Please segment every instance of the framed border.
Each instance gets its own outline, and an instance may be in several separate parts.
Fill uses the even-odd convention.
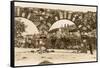
[[[70,64],[74,64],[87,63],[91,63],[98,62],[98,6],[96,5],[86,5],[80,4],[82,5],[78,4],[72,4],[58,3],[44,2],[28,1],[10,1],[10,4],[11,8],[10,6],[11,13],[11,17],[10,15],[11,19],[10,17],[11,23],[11,25],[10,30],[11,28],[10,36],[11,40],[10,41],[11,46],[10,51],[11,55],[10,53],[10,66],[13,67],[25,67],[38,66],[42,66],[55,65],[59,65]],[[15,59],[14,53],[15,55],[14,42],[14,25],[15,27],[14,20],[14,2],[21,2],[25,3],[23,2],[28,3],[36,3],[40,4],[38,3],[47,4],[51,4],[55,5],[53,4],[58,5],[70,5],[81,6],[85,6],[89,7],[87,6],[92,7],[96,7],[96,24],[97,22],[96,27],[97,29],[96,30],[97,38],[96,45],[97,43],[96,48],[96,61],[91,61],[81,62],[77,62],[63,63],[53,64],[49,64],[35,65],[29,65],[19,66],[15,66],[15,62],[14,57]]]

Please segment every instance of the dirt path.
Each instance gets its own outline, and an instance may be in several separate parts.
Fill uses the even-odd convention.
[[[20,66],[25,65],[37,65],[44,61],[46,61],[50,62],[54,64],[60,63],[64,63],[79,62],[83,62],[92,61],[96,61],[96,54],[95,50],[93,55],[92,55],[89,53],[86,54],[82,53],[73,53],[72,54],[73,50],[60,50],[56,49],[55,52],[48,53],[38,54],[40,53],[36,53],[30,52],[34,50],[35,51],[38,49],[34,49],[26,48],[28,49],[22,48],[15,48],[15,53],[16,51],[15,56],[15,65],[18,66],[22,65]]]

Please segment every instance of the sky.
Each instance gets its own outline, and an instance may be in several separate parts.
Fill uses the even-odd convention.
[[[25,25],[26,26],[25,31],[22,35],[34,34],[38,34],[39,32],[37,27],[35,27],[37,26],[33,24],[33,22],[27,19],[21,17],[17,17],[14,19],[19,21],[19,19],[22,23],[23,21]]]
[[[15,2],[15,6],[28,7],[42,8],[53,9],[58,9],[72,11],[77,11],[84,12],[91,11],[96,12],[96,7],[86,6],[82,6],[68,5],[63,5],[53,4],[49,4],[37,3],[33,3],[19,2]]]

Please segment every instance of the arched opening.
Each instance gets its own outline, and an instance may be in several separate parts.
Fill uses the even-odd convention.
[[[59,20],[54,23],[49,30],[49,35],[51,38],[51,42],[53,46],[51,47],[58,48],[64,48],[62,49],[67,48],[72,48],[70,47],[74,48],[74,45],[75,47],[78,43],[81,37],[80,32],[77,28],[77,27],[74,22],[71,21],[66,19],[61,19],[63,20]]]
[[[35,24],[31,21],[25,18],[20,17],[16,17],[15,20],[19,21],[24,23],[26,27],[25,30],[25,32],[23,32],[23,36],[24,35],[32,34],[32,35],[40,33],[39,32],[39,31]]]
[[[20,47],[34,47],[35,46],[36,36],[38,33],[39,35],[39,31],[37,27],[35,26],[37,25],[33,25],[35,24],[31,21],[25,18],[20,17],[16,17],[15,20],[15,46]]]
[[[54,29],[55,29],[59,28],[57,29],[65,27],[66,29],[66,27],[69,28],[70,26],[70,29],[75,29],[76,27],[76,26],[72,21],[65,19],[61,19],[63,20],[59,20],[54,23],[49,30],[50,31]]]

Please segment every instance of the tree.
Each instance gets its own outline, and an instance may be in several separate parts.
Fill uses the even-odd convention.
[[[16,46],[20,47],[21,43],[22,44],[20,40],[24,39],[23,38],[22,33],[25,32],[25,26],[24,22],[21,22],[16,20],[15,23],[15,40]]]

